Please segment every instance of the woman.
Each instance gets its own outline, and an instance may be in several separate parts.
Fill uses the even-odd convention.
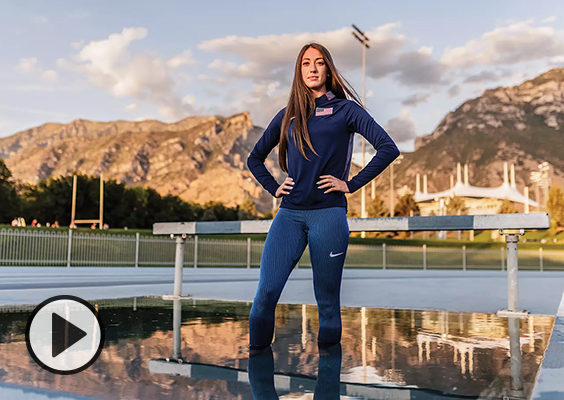
[[[256,354],[271,344],[275,325],[275,308],[287,280],[308,243],[313,273],[313,281],[319,316],[318,346],[321,350],[341,341],[340,289],[343,267],[349,240],[346,193],[353,193],[379,175],[399,154],[398,148],[390,137],[359,104],[358,95],[336,69],[329,51],[318,43],[309,43],[302,48],[296,60],[294,77],[287,106],[274,117],[248,157],[247,165],[260,184],[272,195],[283,200],[268,232],[261,259],[259,283],[250,314],[250,352]],[[355,132],[361,133],[378,151],[365,168],[348,181]],[[280,186],[264,165],[264,161],[273,148],[279,144],[279,167],[289,175]],[[355,100],[347,100],[347,95]]]

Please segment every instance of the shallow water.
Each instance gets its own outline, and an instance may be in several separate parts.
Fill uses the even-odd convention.
[[[0,309],[0,398],[45,399],[49,398],[160,399],[254,399],[250,389],[268,391],[272,381],[279,399],[313,399],[313,391],[318,390],[316,399],[417,399],[498,398],[511,394],[516,398],[529,398],[555,319],[545,316],[535,316],[518,321],[520,328],[511,332],[513,343],[520,345],[522,357],[520,376],[515,376],[517,356],[510,357],[510,321],[490,314],[356,308],[342,308],[343,336],[340,349],[320,359],[316,341],[318,328],[317,307],[302,305],[278,305],[275,337],[271,354],[265,353],[252,360],[255,367],[249,377],[248,336],[248,317],[252,303],[184,300],[181,309],[177,307],[177,333],[181,334],[175,350],[173,343],[174,319],[173,302],[151,298],[94,301],[106,328],[106,342],[100,358],[88,369],[75,375],[55,375],[37,366],[27,352],[24,335],[27,320],[33,307]],[[512,378],[514,383],[522,379],[523,390],[511,391]],[[182,364],[169,359],[180,350]]]

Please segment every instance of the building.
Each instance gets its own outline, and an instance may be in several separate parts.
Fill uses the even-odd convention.
[[[496,214],[504,200],[508,199],[519,212],[529,213],[530,207],[539,207],[538,203],[530,199],[528,193],[528,187],[525,187],[525,194],[522,194],[517,188],[515,182],[515,171],[513,163],[511,166],[511,180],[508,179],[508,166],[506,162],[504,164],[504,182],[498,187],[489,188],[473,186],[469,184],[468,177],[468,165],[464,164],[464,182],[462,182],[461,175],[461,164],[457,163],[457,176],[455,185],[451,176],[451,187],[447,190],[435,193],[427,193],[427,175],[423,175],[423,191],[421,191],[420,184],[420,173],[416,177],[416,190],[414,195],[414,199],[420,208],[422,216],[435,215],[446,215],[446,206],[449,198],[456,197],[462,198],[467,209],[466,214],[471,215]]]

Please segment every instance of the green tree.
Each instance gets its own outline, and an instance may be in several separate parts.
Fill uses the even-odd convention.
[[[394,216],[410,216],[410,211],[413,210],[415,216],[420,210],[416,203],[412,194],[406,194],[400,198],[394,209]]]
[[[375,193],[375,198],[370,200],[367,206],[367,210],[368,216],[374,218],[383,217],[387,217],[390,215],[388,210],[384,202],[380,197],[378,193]]]
[[[191,221],[199,220],[203,214],[202,207],[195,203],[182,201],[178,196],[170,195],[162,196],[152,188],[143,188],[137,186],[130,188],[114,180],[107,180],[104,184],[104,222],[115,228],[150,228],[156,222]],[[23,186],[20,191],[24,201],[24,217],[28,220],[36,218],[42,223],[58,221],[62,225],[69,225],[72,205],[72,176],[45,179],[34,185],[28,184]],[[99,216],[99,177],[77,175],[77,182],[76,219],[93,219]]]
[[[15,218],[19,216],[22,212],[22,201],[18,195],[15,183],[11,172],[1,158],[0,161],[0,223],[10,223]]]
[[[248,196],[246,196],[242,203],[239,207],[238,212],[238,220],[252,220],[257,219],[258,212],[257,211],[256,205],[252,199]]]
[[[507,199],[507,198],[503,200],[503,202],[498,210],[499,215],[500,214],[511,213],[517,213],[517,211],[509,199]]]
[[[467,208],[463,199],[459,197],[455,196],[454,197],[448,198],[447,201],[446,205],[447,215],[458,215],[459,213],[462,215],[466,214],[468,209]]]
[[[233,221],[238,220],[238,212],[237,208],[230,208],[225,206],[222,202],[214,201],[209,201],[203,205],[204,211],[202,215],[199,220],[202,221]]]
[[[550,189],[547,202],[547,210],[550,216],[551,223],[552,227],[556,229],[560,228],[564,228],[564,194],[561,188],[557,184],[553,184]]]

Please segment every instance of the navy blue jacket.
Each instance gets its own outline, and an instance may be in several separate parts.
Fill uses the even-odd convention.
[[[284,195],[280,207],[292,209],[316,209],[332,207],[347,207],[347,201],[344,192],[336,191],[324,194],[329,188],[319,189],[317,183],[322,175],[331,175],[346,182],[350,193],[353,193],[379,175],[400,153],[396,145],[387,133],[359,104],[352,100],[336,98],[332,91],[315,99],[316,109],[314,115],[307,123],[310,139],[314,148],[319,155],[315,155],[306,144],[305,151],[310,161],[304,158],[297,147],[292,136],[293,119],[289,127],[288,146],[288,176],[293,178],[294,184],[288,195]],[[280,185],[266,168],[264,162],[267,156],[280,141],[281,126],[285,111],[285,107],[274,117],[254,147],[247,160],[248,167],[260,184],[273,196]],[[348,180],[352,155],[354,132],[359,133],[369,141],[377,152],[367,165],[352,179]]]

